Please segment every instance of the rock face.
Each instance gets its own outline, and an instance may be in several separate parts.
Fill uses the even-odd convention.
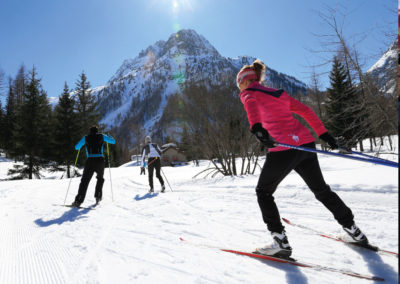
[[[129,137],[129,143],[133,143],[135,139],[129,131],[132,131],[133,125],[143,127],[148,134],[156,131],[155,126],[159,123],[170,95],[180,93],[186,84],[202,84],[209,86],[220,84],[235,84],[236,73],[245,64],[251,64],[256,58],[244,56],[236,58],[228,58],[221,56],[217,50],[202,36],[198,34],[193,30],[182,30],[177,33],[172,34],[167,41],[159,41],[140,52],[136,58],[125,60],[118,70],[104,86],[93,89],[93,94],[98,97],[100,109],[103,114],[101,122],[114,130],[121,136]],[[306,93],[306,85],[293,77],[278,72],[267,67],[266,82],[271,86],[284,89],[291,94]],[[161,137],[169,134],[168,133],[153,133]]]
[[[390,47],[383,55],[366,73],[374,78],[381,92],[386,95],[392,95],[397,90],[397,86],[398,82],[396,76],[397,78],[398,52],[398,42],[397,40],[392,43]]]

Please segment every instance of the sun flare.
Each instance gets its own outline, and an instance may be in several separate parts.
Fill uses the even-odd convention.
[[[194,6],[193,4],[195,0],[152,0],[151,3],[151,7],[156,7],[163,10],[169,10],[176,14],[182,12],[194,11]]]

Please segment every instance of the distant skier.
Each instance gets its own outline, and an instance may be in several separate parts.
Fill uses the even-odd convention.
[[[140,168],[140,175],[143,175],[141,174],[145,175],[146,162],[144,162],[144,163]]]
[[[260,142],[269,149],[256,189],[257,197],[263,219],[272,235],[273,243],[257,250],[263,254],[284,257],[290,256],[292,252],[273,195],[281,181],[294,169],[303,179],[319,201],[330,211],[338,222],[354,241],[366,244],[368,242],[367,238],[355,224],[352,212],[339,197],[325,182],[319,164],[317,154],[303,151],[276,146],[276,141],[283,143],[306,147],[315,148],[315,143],[312,135],[298,120],[293,117],[293,113],[300,115],[307,121],[321,139],[328,143],[333,150],[339,148],[335,139],[329,134],[320,120],[311,109],[288,95],[285,91],[263,86],[259,83],[263,80],[265,65],[257,60],[251,65],[243,66],[236,78],[237,85],[240,90],[240,98],[246,111],[252,132]]]
[[[100,202],[102,198],[102,189],[104,181],[103,177],[104,173],[105,163],[103,155],[103,148],[104,142],[112,144],[115,144],[115,140],[111,137],[104,134],[98,134],[98,130],[97,126],[91,126],[89,135],[84,136],[76,145],[74,149],[79,150],[83,146],[87,147],[86,148],[87,161],[86,161],[78,192],[72,205],[73,206],[79,207],[84,201],[89,183],[95,171],[97,175],[97,181],[95,189],[95,195],[96,203]]]
[[[148,162],[147,162],[149,182],[150,188],[149,192],[154,192],[153,183],[153,176],[154,168],[156,171],[156,177],[158,178],[161,185],[161,192],[163,193],[165,190],[164,180],[163,179],[160,172],[161,168],[161,164],[160,159],[162,152],[162,151],[156,143],[151,143],[151,137],[146,135],[145,140],[145,145],[142,150],[142,165],[145,165],[145,157],[147,154],[148,158]]]

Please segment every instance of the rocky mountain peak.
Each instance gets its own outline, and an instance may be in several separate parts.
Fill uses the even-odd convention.
[[[171,35],[167,41],[165,45],[165,51],[176,52],[183,55],[192,56],[220,56],[217,50],[209,43],[207,39],[200,35],[196,31],[189,29],[183,29],[178,32]]]

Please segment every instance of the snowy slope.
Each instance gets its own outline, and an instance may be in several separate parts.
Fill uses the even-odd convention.
[[[148,188],[147,176],[139,175],[139,167],[128,164],[111,170],[114,199],[112,203],[108,168],[105,174],[104,199],[101,205],[94,210],[78,210],[55,205],[63,203],[69,181],[60,179],[9,181],[0,182],[0,283],[223,283],[368,283],[368,281],[330,272],[325,272],[261,261],[208,248],[192,246],[179,241],[179,236],[194,242],[226,248],[249,251],[270,241],[270,237],[262,221],[254,190],[259,175],[239,177],[218,177],[213,179],[191,178],[209,165],[203,161],[198,168],[191,165],[175,168],[168,167],[162,168],[172,186],[173,192],[168,188],[165,194],[158,193],[159,185],[156,179],[156,194],[151,196],[146,193]],[[367,234],[371,242],[389,250],[398,251],[398,173],[396,169],[328,156],[320,156],[320,163],[327,181],[352,209],[357,223]],[[310,234],[298,228],[286,226],[288,236],[294,251],[293,256],[304,261],[353,270],[360,273],[377,275],[385,278],[387,283],[398,283],[398,258],[380,255],[360,249],[355,249],[334,241]],[[329,213],[314,197],[300,178],[293,172],[282,183],[275,194],[281,216],[328,233],[339,234],[342,230]],[[73,178],[66,203],[71,203],[79,185],[79,178]],[[92,179],[84,206],[94,204],[94,182]]]

